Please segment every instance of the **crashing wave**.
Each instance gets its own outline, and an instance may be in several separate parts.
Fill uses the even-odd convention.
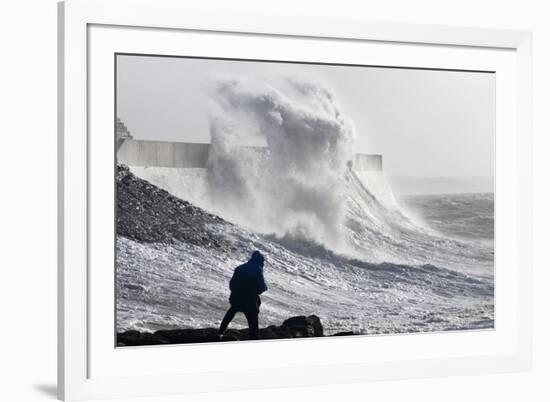
[[[315,313],[320,317],[328,334],[345,331],[369,334],[486,328],[492,328],[494,318],[492,278],[485,278],[430,265],[375,264],[341,255],[312,240],[288,234],[282,237],[262,235],[226,221],[151,184],[121,167],[117,176],[118,232],[116,245],[117,331],[133,330],[152,331],[164,329],[216,327],[226,310],[229,296],[228,282],[234,268],[247,258],[252,250],[260,250],[266,257],[266,278],[270,288],[263,297],[261,326],[275,325],[290,316]],[[238,317],[235,326],[245,326],[244,318]]]
[[[211,122],[212,143],[207,169],[132,168],[135,173],[178,196],[191,201],[233,222],[259,233],[310,240],[340,254],[375,262],[391,262],[413,265],[432,264],[470,272],[492,273],[492,249],[449,238],[428,228],[401,208],[382,172],[361,172],[354,170],[352,163],[355,134],[353,124],[342,113],[334,95],[321,85],[293,80],[282,81],[275,87],[269,84],[238,80],[216,82],[212,87],[212,96],[223,110]],[[243,147],[253,141],[264,143],[268,147]]]

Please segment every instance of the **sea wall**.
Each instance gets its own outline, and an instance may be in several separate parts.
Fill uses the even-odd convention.
[[[361,154],[357,153],[359,154],[355,154],[355,160],[353,164],[353,168],[357,171],[374,171],[379,172],[383,171],[382,155],[378,154]]]
[[[205,168],[207,163],[210,144],[167,142],[126,139],[117,151],[117,162],[131,166],[163,167],[186,168]]]
[[[148,167],[198,168],[206,168],[210,148],[210,144],[169,142],[138,140],[127,138],[122,141],[117,152],[117,162],[131,166]],[[364,154],[357,153],[353,162],[353,166],[356,171],[382,171],[383,167],[382,162],[382,155]]]

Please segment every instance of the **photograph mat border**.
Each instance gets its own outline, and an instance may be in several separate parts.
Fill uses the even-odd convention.
[[[116,128],[118,115],[117,112],[117,81],[118,77],[117,66],[119,56],[132,57],[181,59],[188,60],[201,60],[229,62],[257,63],[278,64],[288,64],[308,66],[319,66],[363,68],[403,70],[433,71],[444,72],[469,73],[478,74],[488,74],[495,75],[496,71],[492,70],[477,70],[442,68],[418,67],[380,65],[354,64],[348,64],[324,62],[310,62],[296,61],[243,58],[211,57],[203,56],[161,54],[143,53],[134,53],[116,52],[114,56],[114,123]],[[113,176],[114,190],[115,196],[113,200],[114,212],[114,226],[113,230],[115,234],[114,249],[114,284],[115,300],[117,297],[117,282],[116,267],[117,253],[116,249],[117,213],[116,209],[117,199],[116,179]],[[366,336],[372,336],[403,335],[432,333],[494,330],[495,326],[489,328],[482,328],[472,329],[409,332],[397,333],[364,335]],[[113,138],[112,150],[114,157],[113,172],[116,172],[118,164],[117,157],[117,141],[116,134]],[[117,348],[117,336],[116,323],[118,322],[116,305],[115,301],[114,316],[115,324],[113,328],[114,335],[113,339],[113,343]],[[124,348],[143,347],[180,346],[184,344],[154,345],[126,346]],[[312,340],[309,338],[303,338],[306,340]],[[274,341],[279,341],[282,339],[278,339]]]
[[[529,369],[531,365],[531,178],[531,34],[527,32],[384,23],[327,21],[296,17],[235,15],[228,19],[226,13],[196,13],[184,9],[175,1],[87,1],[73,0],[59,5],[59,180],[59,321],[59,397],[67,399],[157,395],[174,393],[317,384],[426,376],[516,371]],[[308,368],[309,375],[303,376],[300,368],[255,370],[246,374],[256,381],[252,386],[232,383],[232,377],[223,372],[180,376],[165,376],[150,378],[87,379],[87,372],[87,228],[86,101],[87,25],[96,23],[122,25],[236,32],[253,32],[310,37],[346,37],[390,42],[429,43],[449,45],[493,47],[515,49],[517,56],[517,134],[517,183],[520,195],[518,209],[518,252],[522,260],[522,271],[518,278],[519,303],[518,308],[518,352],[511,355],[454,358],[447,371],[441,370],[442,360],[417,360],[413,376],[408,364],[397,362],[378,363],[376,367],[362,364],[342,366],[314,366]],[[133,13],[125,12],[131,6]]]
[[[505,265],[498,260],[514,260],[515,228],[514,212],[515,190],[509,186],[515,182],[513,148],[514,104],[515,92],[510,77],[513,73],[509,66],[515,55],[511,51],[498,52],[479,48],[472,57],[471,49],[419,46],[411,50],[406,44],[398,44],[385,52],[387,45],[379,46],[367,42],[361,49],[358,42],[352,43],[347,50],[342,43],[307,40],[309,54],[298,39],[254,38],[247,34],[238,39],[236,35],[227,38],[219,34],[208,33],[205,39],[201,33],[114,27],[93,25],[89,27],[89,122],[89,170],[93,171],[88,189],[91,216],[100,216],[102,220],[92,219],[89,228],[89,245],[95,258],[89,261],[91,313],[89,323],[90,350],[94,350],[89,359],[88,374],[90,378],[114,377],[122,371],[127,375],[164,375],[211,370],[210,361],[216,360],[220,352],[226,359],[217,362],[217,370],[236,370],[250,367],[265,368],[275,366],[348,363],[435,357],[439,358],[460,356],[464,354],[495,354],[508,352],[509,346],[515,344],[515,300],[513,271],[504,271]],[[111,139],[103,133],[112,131],[112,113],[115,108],[111,82],[114,78],[112,58],[117,49],[145,49],[160,48],[168,54],[180,51],[189,54],[238,54],[244,57],[249,54],[272,55],[302,59],[331,57],[337,59],[352,58],[384,60],[388,63],[401,63],[409,58],[402,55],[409,53],[427,65],[458,65],[462,67],[479,66],[488,69],[496,68],[496,90],[501,92],[497,105],[497,131],[499,135],[496,158],[501,174],[497,176],[497,203],[495,212],[499,226],[505,227],[496,238],[496,246],[506,252],[496,254],[496,267],[500,268],[500,276],[495,288],[495,298],[499,307],[495,312],[497,330],[428,332],[416,337],[370,335],[368,343],[360,340],[366,336],[339,338],[316,338],[294,341],[284,340],[262,341],[261,345],[246,343],[247,350],[255,349],[255,353],[243,354],[244,343],[221,344],[181,345],[176,349],[172,346],[113,349],[111,336],[114,317],[104,313],[114,311],[114,294],[106,291],[115,287],[112,281],[114,269],[112,247],[115,240],[110,223],[114,219],[112,202],[115,193],[106,193],[113,187],[104,185],[113,181],[114,152],[106,155],[103,151],[111,146]],[[259,363],[252,358],[258,353],[266,358]],[[193,366],[183,365],[182,361],[194,361]],[[355,351],[348,354],[341,353],[342,349]],[[323,354],[318,353],[318,347],[323,347]]]

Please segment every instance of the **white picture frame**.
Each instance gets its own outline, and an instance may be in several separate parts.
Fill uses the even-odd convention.
[[[532,200],[531,135],[531,32],[344,20],[327,20],[287,16],[210,13],[188,10],[178,0],[69,0],[59,4],[59,101],[58,234],[59,238],[58,387],[59,397],[64,400],[156,396],[182,393],[355,382],[374,380],[505,372],[529,370],[532,364],[531,251]],[[498,270],[496,296],[497,318],[494,332],[404,335],[299,341],[292,340],[231,345],[185,345],[166,348],[146,348],[120,356],[109,339],[112,333],[102,335],[112,303],[108,282],[109,270],[99,275],[92,267],[97,254],[89,246],[107,230],[94,219],[105,211],[97,205],[113,203],[108,193],[97,191],[93,180],[104,173],[96,161],[107,158],[96,144],[96,131],[105,125],[100,105],[110,108],[104,101],[114,87],[107,84],[112,77],[104,58],[121,51],[135,50],[136,42],[150,53],[162,46],[161,54],[177,52],[181,35],[210,35],[236,42],[222,50],[230,54],[250,52],[257,44],[265,58],[277,51],[277,41],[308,41],[342,49],[333,56],[343,63],[352,46],[367,46],[381,62],[420,67],[425,66],[475,70],[477,66],[493,70],[502,78],[497,86],[497,141],[507,145],[497,149],[497,187],[508,201],[501,202],[500,213],[510,217],[499,228],[498,213],[496,231],[503,233],[501,247],[496,246]],[[232,369],[198,363],[201,357],[225,353],[243,356],[243,366]],[[272,358],[253,367],[248,360],[260,353]],[[147,362],[153,368],[163,363],[164,371],[138,369],[135,362]],[[186,356],[201,369],[185,369],[180,356]],[[288,53],[287,58],[309,56]],[[103,293],[107,302],[100,300],[97,293]],[[323,355],[315,355],[322,346]],[[268,41],[274,46],[260,46]],[[106,162],[107,170],[114,165]],[[499,182],[498,176],[508,178]]]

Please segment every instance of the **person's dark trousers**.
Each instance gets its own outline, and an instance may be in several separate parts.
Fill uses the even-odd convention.
[[[259,339],[259,330],[258,315],[259,311],[255,310],[249,311],[243,311],[248,322],[249,330],[249,338],[253,340]],[[233,319],[238,311],[235,307],[230,307],[226,313],[219,328],[220,334],[223,334],[227,328],[229,324]]]
[[[230,307],[226,313],[223,319],[219,329],[220,334],[223,334],[226,330],[230,322],[231,322],[238,311],[233,307]]]
[[[245,311],[244,313],[246,318],[248,322],[249,330],[249,339],[254,340],[260,339],[259,338],[259,328],[258,315],[259,311],[255,310],[251,311]]]

